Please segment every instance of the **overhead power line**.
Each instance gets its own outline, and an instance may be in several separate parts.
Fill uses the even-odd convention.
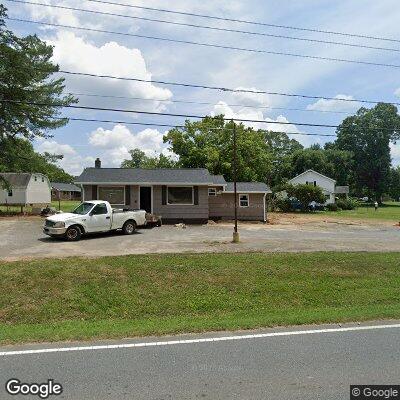
[[[299,37],[268,33],[242,30],[195,24],[157,19],[137,16],[120,14],[94,10],[85,9],[74,7],[58,5],[19,0],[6,0],[11,2],[48,7],[58,9],[68,10],[88,13],[100,15],[118,17],[157,23],[167,24],[186,27],[224,32],[259,36],[292,40],[297,41],[302,41],[311,43],[326,44],[368,49],[385,51],[400,52],[400,49],[350,43]],[[96,29],[66,25],[14,18],[9,17],[10,20],[32,23],[42,24],[67,28],[76,29],[109,34],[129,36],[136,36],[136,35],[124,32],[120,32]]]
[[[156,99],[140,97],[119,96],[111,95],[94,94],[70,92],[70,94],[74,96],[78,96],[100,98],[107,98],[129,100],[135,100],[156,102],[167,103],[186,104],[195,105],[201,105],[214,106],[219,104],[215,102],[199,102],[195,101],[183,100]],[[324,113],[341,114],[350,115],[349,112],[342,111],[322,110],[306,109],[300,108],[280,107],[262,106],[258,105],[240,104],[232,104],[223,102],[230,107],[238,107],[255,109],[276,110],[289,111],[312,112]]]
[[[352,102],[370,104],[385,103],[395,105],[400,105],[400,103],[392,102],[388,102],[380,100],[350,99],[322,96],[276,92],[248,89],[235,89],[231,88],[187,83],[137,78],[129,77],[119,77],[111,75],[87,73],[63,70],[60,70],[59,73],[71,75],[90,77],[112,79],[126,81],[130,81],[174,86],[187,87],[199,89],[215,90],[218,91],[236,93],[263,94],[278,96],[291,97],[315,100],[323,99],[324,100],[332,100],[344,102]]]
[[[141,6],[101,0],[85,0],[94,3],[105,4],[109,5],[126,7],[150,11],[154,11],[173,14],[187,16],[211,19],[221,21],[235,22],[244,24],[262,26],[285,29],[318,33],[343,36],[346,37],[350,37],[396,42],[400,42],[400,40],[391,38],[362,34],[318,29],[316,28],[307,28],[287,25],[275,24],[239,19],[235,18],[221,17],[212,15],[200,14],[160,8]]]
[[[11,103],[41,106],[50,106],[55,107],[77,109],[101,111],[126,113],[144,115],[178,117],[187,118],[204,119],[211,116],[204,115],[180,114],[160,112],[145,111],[125,109],[122,109],[99,107],[68,105],[53,103],[49,103],[26,101],[4,99],[0,99],[0,103]],[[228,121],[244,123],[254,123],[278,125],[292,125],[312,127],[339,128],[339,125],[320,124],[297,122],[270,121],[264,120],[247,119],[237,118],[229,118],[223,117],[223,121]],[[393,131],[389,128],[372,128],[369,129],[380,132],[381,131]]]
[[[106,123],[119,124],[141,126],[155,126],[159,127],[180,128],[185,128],[185,126],[183,125],[162,124],[156,123],[146,123],[125,121],[115,120],[93,119],[80,118],[72,117],[63,117],[69,119],[70,121],[87,122],[95,122]],[[283,133],[289,135],[315,136],[324,137],[336,137],[336,134],[327,134],[298,132],[294,132],[278,131],[274,130],[275,133]],[[215,130],[230,129],[228,128],[222,128],[208,127],[209,130]]]
[[[2,99],[0,99],[0,103],[16,103],[39,106],[49,106],[65,108],[89,110],[101,111],[116,112],[159,116],[164,116],[188,118],[203,119],[205,116],[190,114],[182,114],[159,112],[124,109],[86,106],[71,105],[66,105],[54,103],[48,103],[25,101]],[[317,124],[297,122],[293,122],[271,121],[250,119],[232,118],[223,118],[224,120],[229,121],[253,123],[287,125],[293,125],[315,127],[338,128],[338,125],[321,124]]]
[[[308,55],[297,53],[292,53],[260,49],[248,48],[233,46],[210,43],[168,38],[156,36],[145,35],[130,33],[121,33],[91,28],[86,28],[69,25],[51,23],[29,20],[13,18],[9,18],[15,21],[58,27],[70,28],[80,30],[105,33],[116,34],[135,37],[145,39],[167,42],[191,45],[203,47],[214,48],[227,50],[240,51],[261,54],[266,54],[284,56],[314,60],[348,63],[353,64],[394,68],[400,68],[400,64],[395,64],[375,62],[357,60],[313,55]]]

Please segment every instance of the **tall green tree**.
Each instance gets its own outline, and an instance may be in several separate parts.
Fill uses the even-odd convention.
[[[380,202],[383,195],[389,188],[389,179],[391,162],[390,147],[390,143],[399,139],[400,135],[400,119],[397,108],[392,104],[379,103],[372,109],[360,108],[356,115],[348,117],[341,123],[337,130],[337,138],[335,145],[338,149],[350,151],[354,154],[354,184],[358,194],[366,193],[369,197],[373,197]]]
[[[230,182],[233,178],[233,133],[234,123],[225,121],[222,115],[212,117],[206,117],[202,120],[194,122],[186,121],[184,128],[175,128],[169,131],[164,137],[164,141],[170,145],[170,150],[179,156],[179,166],[187,168],[206,168],[213,174],[221,174]],[[272,170],[272,156],[265,139],[265,131],[255,130],[238,123],[236,127],[237,139],[237,167],[239,181],[260,181],[267,182]]]
[[[59,66],[52,63],[53,47],[41,40],[35,35],[31,35],[24,37],[18,37],[5,28],[6,8],[0,4],[0,100],[1,104],[0,111],[0,140],[9,137],[23,137],[30,139],[49,136],[48,131],[64,126],[68,122],[68,118],[61,118],[61,109],[51,104],[68,105],[77,101],[70,95],[63,95],[64,87],[64,78],[53,78],[53,74],[59,70]]]
[[[145,152],[137,148],[129,151],[132,159],[127,159],[122,161],[121,166],[123,168],[142,168],[146,169],[161,168],[173,168],[176,166],[176,162],[172,158],[167,156],[163,154],[159,154],[158,156],[148,156]]]
[[[319,146],[313,146],[309,148],[295,151],[290,157],[291,173],[292,177],[297,175],[309,169],[312,169],[336,180],[338,185],[346,185],[352,183],[352,172],[354,163],[353,158],[353,154],[351,151],[339,150],[329,145],[325,150]]]
[[[284,181],[292,177],[292,155],[297,152],[302,150],[303,146],[295,139],[290,139],[288,135],[282,132],[264,131],[264,137],[270,153],[272,157],[272,171],[270,175],[268,183],[272,186],[280,185]]]
[[[3,139],[0,154],[0,172],[32,172],[41,173],[47,175],[50,181],[63,182],[68,183],[73,182],[73,177],[55,164],[63,156],[56,156],[48,153],[40,154],[34,151],[32,144],[28,140],[20,138],[8,138]]]

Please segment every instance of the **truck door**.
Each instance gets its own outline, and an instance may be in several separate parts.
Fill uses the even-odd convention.
[[[89,229],[89,232],[94,232],[109,231],[111,224],[111,216],[109,212],[105,203],[100,203],[95,206],[92,210],[87,220],[87,225]]]

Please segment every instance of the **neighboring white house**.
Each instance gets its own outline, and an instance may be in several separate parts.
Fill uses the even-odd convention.
[[[45,175],[38,173],[0,173],[0,176],[8,182],[10,187],[9,189],[0,189],[0,204],[5,205],[14,205],[25,206],[29,205],[36,206],[43,206],[51,204],[51,188],[49,180]]]
[[[326,204],[335,203],[335,192],[336,182],[335,180],[310,169],[295,177],[288,181],[293,185],[300,184],[307,184],[315,186],[319,186],[322,190],[326,198]]]

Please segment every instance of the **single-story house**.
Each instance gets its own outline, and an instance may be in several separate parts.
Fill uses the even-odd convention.
[[[306,171],[289,180],[289,184],[290,183],[294,185],[299,184],[307,184],[315,186],[319,186],[322,190],[326,198],[326,204],[335,203],[335,194],[349,194],[349,186],[336,186],[336,181],[333,179],[315,171],[311,169]]]
[[[198,168],[186,169],[141,169],[119,168],[101,168],[101,163],[97,160],[95,168],[86,168],[78,178],[75,183],[82,186],[82,197],[83,201],[99,199],[108,201],[115,206],[137,209],[142,209],[161,216],[164,222],[204,223],[209,219],[234,219],[234,207],[233,184],[228,182],[221,176],[211,175],[207,169]],[[272,191],[265,183],[252,183],[240,182],[238,186],[238,219],[266,221],[266,195]]]
[[[76,185],[67,183],[55,182],[51,182],[51,195],[53,200],[81,200],[81,188]]]
[[[0,173],[0,176],[9,183],[9,188],[0,190],[0,204],[5,205],[32,206],[36,206],[36,207],[49,205],[51,202],[51,188],[49,180],[46,175],[39,173]]]

